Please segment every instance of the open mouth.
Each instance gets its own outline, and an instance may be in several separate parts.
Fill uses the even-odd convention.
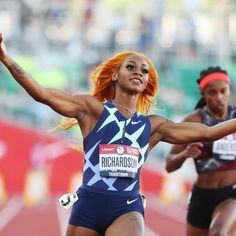
[[[143,84],[142,80],[139,78],[132,78],[131,81],[136,84]]]

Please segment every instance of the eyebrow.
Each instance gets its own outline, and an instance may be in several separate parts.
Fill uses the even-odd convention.
[[[222,85],[219,89],[219,90],[226,89],[227,89],[227,85]],[[217,89],[213,87],[214,88],[209,88],[208,91],[213,91],[217,90]]]
[[[130,60],[126,62],[131,62],[137,64],[135,61]],[[148,65],[146,64],[141,64],[143,65],[148,67]]]

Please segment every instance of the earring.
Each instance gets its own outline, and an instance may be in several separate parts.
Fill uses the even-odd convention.
[[[118,79],[114,78],[116,77],[116,73],[113,73],[112,76],[112,81],[116,81]]]

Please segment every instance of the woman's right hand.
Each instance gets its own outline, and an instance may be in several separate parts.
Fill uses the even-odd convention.
[[[3,41],[3,35],[4,34],[0,33],[0,58],[1,62],[6,55],[7,54],[5,45]]]
[[[202,149],[203,145],[201,142],[195,142],[197,143],[192,143],[186,146],[186,148],[182,151],[182,155],[186,158],[195,158],[200,157],[198,156],[202,153]]]

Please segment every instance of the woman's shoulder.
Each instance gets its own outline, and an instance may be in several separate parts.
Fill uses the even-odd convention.
[[[190,113],[183,117],[182,121],[187,122],[195,122],[202,123],[202,118],[201,114],[199,110],[196,110],[191,113]],[[173,122],[173,121],[163,116],[157,115],[150,115],[146,116],[148,117],[152,125],[158,125],[156,126],[163,124],[161,123],[169,122]]]
[[[151,124],[152,128],[152,130],[156,130],[157,128],[158,127],[163,124],[167,122],[172,122],[172,121],[165,117],[158,115],[149,115],[147,116]]]
[[[200,109],[196,109],[198,110],[195,110],[191,113],[190,113],[183,118],[183,121],[186,122],[196,122],[201,123],[203,122],[202,115]]]

